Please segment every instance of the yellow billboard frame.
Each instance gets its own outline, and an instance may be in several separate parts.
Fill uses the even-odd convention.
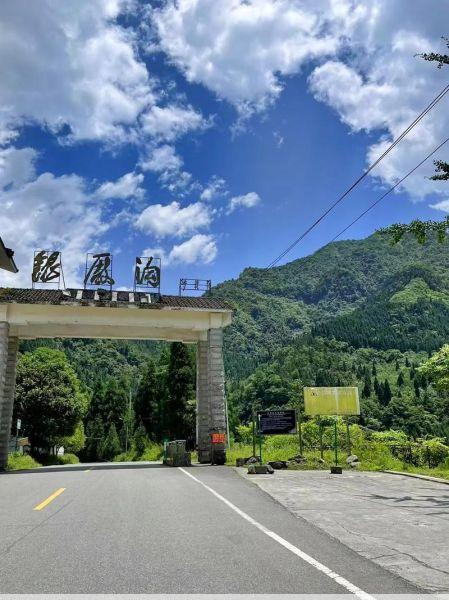
[[[309,416],[341,416],[360,415],[360,407],[358,387],[304,387],[304,402],[305,414]]]

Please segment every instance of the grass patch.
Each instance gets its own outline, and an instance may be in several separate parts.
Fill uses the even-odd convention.
[[[39,463],[29,455],[16,452],[8,455],[7,471],[32,469],[43,466]]]
[[[147,445],[143,453],[139,455],[133,446],[128,452],[124,452],[114,457],[113,462],[128,462],[151,461],[157,461],[162,459],[163,453],[163,449],[162,445],[157,444],[153,442],[147,443]]]

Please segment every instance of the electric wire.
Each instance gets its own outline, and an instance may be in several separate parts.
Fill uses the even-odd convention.
[[[442,147],[449,141],[449,137],[448,137],[436,147],[422,160],[401,179],[393,186],[390,188],[374,202],[364,210],[361,214],[342,230],[332,239],[330,243],[335,241],[357,222],[370,211],[376,206],[388,195],[393,191],[404,181],[411,175],[432,156]]]
[[[441,91],[412,122],[390,145],[361,175],[337,200],[332,204],[297,238],[275,259],[268,265],[268,269],[273,267],[315,228],[354,188],[382,161],[402,140],[432,109],[449,91],[449,83]]]

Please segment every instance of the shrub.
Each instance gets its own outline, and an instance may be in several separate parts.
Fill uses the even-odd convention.
[[[29,455],[25,454],[22,454],[18,452],[13,453],[8,455],[7,470],[20,470],[36,468],[43,466],[39,463]]]
[[[426,466],[430,468],[435,467],[446,460],[449,455],[449,447],[444,444],[442,438],[436,438],[428,440],[423,440],[417,447],[416,452],[418,460],[418,464]]]
[[[58,463],[62,465],[74,464],[78,464],[80,462],[78,457],[75,454],[71,453],[64,453],[66,454],[57,457],[58,459]]]
[[[142,461],[157,461],[162,457],[163,453],[163,449],[160,445],[150,442],[143,452],[137,460]]]
[[[236,440],[241,443],[246,444],[252,444],[252,424],[248,425],[238,425],[236,428]]]

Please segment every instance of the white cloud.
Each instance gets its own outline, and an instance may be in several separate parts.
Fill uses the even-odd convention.
[[[10,182],[10,175],[5,180],[1,175],[12,171],[17,158],[16,149],[10,149],[9,155],[4,153],[0,169],[2,203],[1,234],[6,245],[14,250],[16,261],[20,270],[18,275],[2,273],[3,285],[22,285],[28,287],[31,283],[31,268],[34,249],[56,249],[62,252],[64,272],[67,285],[77,284],[79,267],[84,261],[85,253],[95,247],[95,242],[109,227],[97,202],[89,195],[85,180],[77,175],[65,175],[58,177],[48,172],[35,176],[33,164],[35,153],[26,147],[27,154],[20,154],[22,161],[24,156],[28,156],[28,165],[24,160],[19,170],[17,178]]]
[[[210,121],[205,119],[202,115],[191,107],[185,107],[174,105],[169,105],[164,107],[157,106],[153,106],[146,112],[142,115],[141,120],[143,132],[157,139],[164,141],[171,142],[191,131],[202,131],[210,125]]]
[[[8,186],[17,187],[30,180],[34,177],[35,173],[34,162],[37,156],[37,152],[31,148],[25,148],[19,149],[12,147],[0,149],[0,189]]]
[[[93,139],[121,141],[127,137],[139,114],[154,101],[152,86],[145,65],[136,57],[134,49],[135,40],[132,31],[118,26],[116,20],[120,12],[129,3],[119,0],[78,0],[74,2],[61,2],[57,0],[41,0],[35,3],[24,0],[7,0],[0,3],[0,75],[2,83],[0,87],[0,138],[5,143],[22,124],[35,122],[59,133],[63,125],[69,125],[73,140]]]
[[[307,60],[334,53],[339,43],[326,17],[332,2],[301,2],[294,0],[253,0],[249,1],[229,0],[168,0],[161,9],[152,11],[152,18],[159,36],[160,47],[185,75],[188,81],[201,83],[245,112],[266,107],[269,102],[278,96],[282,88],[282,77],[296,73]],[[349,14],[334,14],[334,20],[347,19]]]
[[[249,192],[249,193],[231,198],[228,208],[227,214],[231,213],[236,209],[240,207],[251,208],[257,205],[261,200],[258,194],[254,192]]]
[[[141,166],[142,170],[149,170],[158,173],[178,171],[181,169],[183,162],[180,156],[176,152],[175,148],[170,145],[166,144],[161,146],[154,148],[147,159],[142,161]]]
[[[144,195],[144,190],[141,186],[144,180],[144,175],[131,172],[124,175],[114,182],[106,182],[99,187],[95,194],[99,199],[113,199],[142,198]]]
[[[175,201],[167,205],[157,204],[148,206],[139,216],[136,221],[136,227],[146,233],[151,233],[160,238],[168,236],[182,237],[194,233],[200,229],[207,227],[211,224],[212,216],[210,209],[204,204],[199,202],[182,207],[179,202]]]
[[[398,135],[445,85],[447,69],[439,70],[415,55],[420,52],[446,50],[439,37],[446,34],[441,18],[449,9],[449,0],[441,0],[441,10],[429,10],[428,3],[404,0],[223,0],[167,0],[161,7],[150,12],[158,35],[159,47],[190,81],[202,84],[237,107],[240,116],[233,130],[238,131],[242,122],[256,111],[265,109],[279,96],[287,77],[299,73],[303,66],[318,61],[309,78],[310,87],[316,99],[331,106],[351,131],[369,131],[372,135],[366,161],[371,162],[380,155],[388,143]],[[434,148],[449,128],[449,97],[444,99],[374,172],[386,184],[392,185]],[[432,193],[445,194],[444,184],[426,179],[424,175],[432,171],[431,163],[424,166],[404,182],[402,189],[418,200]]]
[[[163,266],[167,266],[179,264],[209,264],[213,262],[217,255],[217,248],[215,239],[213,235],[197,234],[179,245],[174,245],[167,254],[162,247],[150,248],[143,251],[143,255],[160,257]]]
[[[186,171],[182,171],[183,160],[176,152],[174,147],[165,143],[164,145],[151,148],[149,156],[140,162],[140,167],[146,171],[153,171],[159,175],[159,182],[161,186],[167,189],[172,193],[177,193],[181,198],[197,186],[192,180],[192,175]]]
[[[439,36],[443,33],[440,18],[437,11],[429,11],[425,4],[416,4],[410,11],[410,3],[405,0],[392,1],[378,0],[371,2],[366,0],[358,4],[364,6],[366,18],[362,21],[351,22],[347,29],[347,43],[352,52],[349,59],[332,59],[314,69],[309,80],[311,89],[316,99],[330,105],[352,132],[367,131],[378,138],[367,149],[367,164],[374,162],[388,146],[414,119],[444,86],[447,78],[443,70],[436,69],[436,65],[424,61],[415,55],[424,51],[445,51]],[[445,137],[444,132],[449,129],[449,98],[444,98],[406,137],[373,172],[381,181],[389,185],[394,184],[426,156]],[[432,193],[447,195],[447,187],[444,183],[429,180],[426,176],[433,172],[432,162],[428,161],[401,185],[401,189],[409,193],[413,200],[420,200]],[[448,158],[445,150],[434,158]],[[449,3],[445,2],[447,10]]]
[[[449,199],[446,199],[434,204],[429,205],[431,206],[430,207],[443,212],[445,213],[449,213]]]
[[[200,197],[201,201],[211,201],[217,198],[225,196],[228,194],[226,187],[226,182],[224,179],[217,176],[213,176],[210,181],[202,191]]]

